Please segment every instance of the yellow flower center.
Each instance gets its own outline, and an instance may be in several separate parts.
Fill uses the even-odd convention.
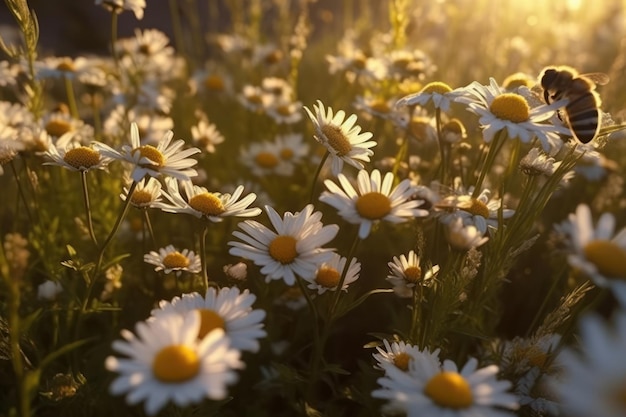
[[[490,217],[490,211],[486,204],[479,200],[474,198],[470,200],[459,204],[459,208],[474,215],[480,216],[486,219]]]
[[[455,372],[448,372],[444,371],[439,373],[431,378],[427,383],[424,389],[424,393],[434,401],[438,406],[456,409],[467,408],[473,404],[473,397],[469,383],[459,374]]]
[[[275,238],[272,241],[269,245],[269,253],[272,258],[278,261],[282,264],[288,264],[292,262],[298,255],[296,248],[297,241],[294,237],[286,235],[280,235]]]
[[[507,120],[516,123],[520,123],[528,120],[529,118],[530,108],[525,98],[520,95],[513,93],[505,93],[494,98],[490,106],[490,111],[498,118],[502,120]]]
[[[463,134],[465,134],[465,128],[461,121],[457,119],[453,119],[448,122],[442,127],[442,131],[446,133]]]
[[[293,158],[294,154],[293,150],[289,148],[284,148],[280,151],[280,155],[281,159],[285,160],[289,160]]]
[[[213,330],[218,329],[225,329],[225,321],[218,313],[213,310],[209,309],[202,308],[197,310],[200,314],[201,318],[201,323],[198,338],[203,338],[209,333]]]
[[[149,145],[144,145],[139,147],[132,150],[132,153],[139,152],[142,157],[149,159],[153,163],[149,166],[155,166],[160,167],[165,164],[165,158],[163,154],[159,150],[153,146]]]
[[[370,107],[373,111],[384,114],[390,113],[391,109],[389,105],[385,100],[379,99],[380,100],[374,100],[370,105]]]
[[[96,165],[100,162],[100,153],[94,149],[89,147],[82,146],[74,148],[67,151],[64,156],[63,159],[66,163],[77,169],[84,168],[90,168]]]
[[[143,205],[152,202],[152,194],[149,192],[145,190],[135,190],[131,197],[131,203],[135,205]]]
[[[246,100],[250,103],[255,105],[259,105],[263,103],[263,100],[261,95],[257,94],[251,94],[247,96],[246,95]]]
[[[340,127],[330,124],[326,124],[321,127],[322,134],[326,137],[328,143],[336,152],[338,156],[343,156],[348,154],[352,148],[351,143],[345,135]]]
[[[411,356],[408,353],[404,352],[400,352],[394,356],[393,361],[394,365],[399,369],[406,372],[409,368],[409,364],[411,360]]]
[[[421,93],[434,93],[443,94],[448,93],[452,91],[452,88],[447,84],[442,82],[436,81],[437,82],[432,82],[425,85],[421,91]]]
[[[353,66],[357,69],[365,69],[367,64],[367,56],[361,52],[358,52],[352,61],[352,66]]]
[[[404,270],[405,280],[410,283],[414,283],[418,282],[421,278],[421,268],[418,266],[409,266]]]
[[[388,197],[381,193],[377,192],[369,192],[359,197],[356,202],[356,209],[361,217],[371,220],[379,220],[386,216],[391,210],[391,202]]]
[[[72,61],[68,59],[64,59],[57,65],[56,69],[60,71],[67,72],[75,72],[75,67]]]
[[[293,113],[288,105],[278,105],[276,108],[276,112],[280,115],[284,116],[288,116],[292,114]]]
[[[152,370],[155,377],[159,380],[166,383],[178,383],[190,380],[196,376],[200,370],[200,360],[196,352],[187,346],[183,345],[170,345],[160,350],[156,355],[152,364]]]
[[[590,241],[583,249],[586,259],[593,263],[601,274],[610,278],[619,278],[626,279],[626,251],[611,241],[598,239]]]
[[[331,267],[324,266],[319,268],[316,275],[315,280],[318,284],[327,288],[333,288],[337,286],[340,280],[340,273],[336,269]]]
[[[206,77],[204,81],[204,85],[207,90],[220,92],[218,91],[224,91],[225,87],[225,84],[223,78],[217,75],[210,75]]]
[[[278,50],[274,50],[264,58],[266,59],[264,60],[267,65],[270,65],[278,63],[283,57],[283,55],[282,51]]]
[[[169,269],[184,268],[189,266],[190,262],[188,258],[181,253],[177,251],[168,254],[163,258],[162,262],[165,267]]]
[[[216,195],[212,193],[205,192],[195,195],[189,199],[189,205],[194,209],[206,215],[211,216],[218,216],[224,212],[225,208],[220,198]]]
[[[255,160],[256,164],[264,168],[270,169],[276,166],[279,162],[278,158],[273,153],[267,152],[261,152],[255,156]]]
[[[533,86],[534,82],[529,76],[523,73],[518,72],[508,76],[503,82],[502,85],[505,89],[513,89],[524,86],[529,88]]]
[[[50,119],[45,126],[46,132],[51,136],[55,137],[59,137],[71,130],[71,124],[65,120],[57,119]]]

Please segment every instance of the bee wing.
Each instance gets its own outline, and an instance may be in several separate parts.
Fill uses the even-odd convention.
[[[608,75],[604,73],[600,72],[592,72],[594,73],[590,73],[580,74],[580,77],[584,77],[598,85],[605,85],[609,83],[610,79]]]

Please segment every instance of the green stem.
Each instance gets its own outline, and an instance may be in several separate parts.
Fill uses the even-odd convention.
[[[185,56],[185,47],[184,36],[181,22],[181,18],[179,10],[179,0],[169,0],[170,16],[171,16],[174,38],[176,49],[181,55]]]
[[[446,155],[446,144],[444,140],[443,140],[441,124],[441,109],[436,107],[435,112],[436,129],[438,140],[440,155],[440,180],[441,184],[446,184],[447,178],[448,165],[448,161]]]
[[[85,209],[89,233],[93,243],[98,248],[98,244],[97,239],[93,227],[93,223],[92,216],[90,208],[90,202],[88,190],[87,175],[87,171],[83,170],[81,172],[81,179],[83,195]]]
[[[114,10],[111,14],[111,52],[116,68],[119,74],[120,67],[119,63],[119,59],[116,47],[117,40],[118,24],[118,15]]]
[[[500,130],[495,136],[491,144],[486,158],[473,192],[472,197],[474,199],[478,197],[482,190],[482,185],[484,180],[487,173],[492,167],[496,156],[502,147],[507,137],[503,130]]]
[[[314,197],[317,183],[323,167],[329,155],[329,151],[326,151],[320,162],[316,171],[314,177],[311,187],[311,191],[309,201],[310,204],[314,203],[313,202]]]
[[[154,233],[152,225],[148,211],[145,207],[142,211],[143,216],[146,227],[148,231],[154,248],[158,248]]]
[[[79,115],[73,85],[72,81],[68,76],[63,76],[65,85],[67,98],[71,116],[75,119],[79,119]]]
[[[328,320],[331,321],[336,310],[342,290],[343,284],[345,280],[351,261],[356,250],[361,240],[357,235],[354,239],[351,247],[346,258],[346,264],[345,264],[338,284],[334,293],[328,313]]]
[[[18,192],[22,201],[24,205],[25,211],[29,220],[32,225],[33,222],[33,217],[30,210],[25,194],[20,181],[18,173],[13,160],[11,160],[9,164],[16,181]]]

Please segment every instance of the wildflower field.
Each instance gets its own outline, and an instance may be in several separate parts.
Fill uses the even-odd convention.
[[[0,34],[0,416],[323,416],[492,417],[519,416],[626,417],[626,121],[626,3],[622,0],[497,1],[493,0],[167,0],[96,0],[89,5],[107,16],[108,53],[63,55],[40,45],[45,20],[24,0],[4,0],[1,11],[13,20]],[[168,28],[147,28],[140,23],[153,6],[168,16]],[[120,17],[138,23],[132,35],[120,35]]]

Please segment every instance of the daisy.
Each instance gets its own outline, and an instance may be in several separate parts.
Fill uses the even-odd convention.
[[[261,88],[260,86],[245,85],[243,88],[241,93],[237,95],[238,101],[248,110],[254,112],[265,112],[273,100],[272,96]]]
[[[590,209],[587,205],[582,204],[577,207],[575,214],[570,214],[568,220],[559,228],[570,237],[570,253],[567,260],[571,266],[580,270],[588,276],[597,286],[610,289],[613,295],[626,307],[626,228],[621,229],[618,233],[615,233],[615,217],[610,213],[605,213],[601,215],[595,227],[594,227]]]
[[[496,417],[514,415],[500,410],[504,408],[514,410],[518,408],[517,398],[506,391],[511,387],[510,381],[497,381],[498,366],[492,365],[478,369],[478,361],[474,358],[470,358],[460,371],[454,362],[446,359],[441,366],[436,353],[424,352],[416,352],[409,363],[408,370],[404,371],[395,366],[383,365],[386,374],[377,381],[382,387],[372,392],[373,397],[390,401],[383,407],[383,411],[395,413],[403,413],[408,417],[428,417],[432,416],[463,417],[469,416]]]
[[[411,200],[414,190],[407,178],[392,188],[394,177],[393,173],[388,172],[383,179],[380,172],[376,169],[370,174],[364,170],[359,171],[357,178],[358,193],[344,174],[339,174],[338,179],[340,186],[328,179],[324,183],[328,191],[321,192],[320,201],[330,205],[337,209],[340,216],[351,224],[360,224],[358,234],[360,239],[365,239],[369,234],[373,225],[383,220],[393,223],[400,223],[416,217],[424,217],[428,215],[428,211],[417,208],[424,202],[420,200]]]
[[[96,169],[105,169],[107,165],[112,159],[102,156],[98,150],[92,146],[83,146],[72,141],[72,136],[67,134],[60,138],[55,144],[50,144],[47,151],[42,155],[50,161],[42,163],[45,165],[55,165],[63,167],[72,171],[80,171],[84,172]]]
[[[485,232],[481,230],[473,224],[466,225],[461,217],[456,217],[446,224],[445,235],[450,246],[454,249],[462,251],[468,251],[477,248],[487,242],[489,238],[485,236]]]
[[[317,291],[318,296],[328,291],[336,291],[338,286],[347,261],[346,257],[342,257],[335,252],[330,260],[319,265],[316,272],[312,275],[307,277],[302,277],[309,283],[307,288]],[[356,258],[352,258],[344,279],[342,287],[342,291],[347,291],[348,286],[359,278],[359,274],[361,269],[361,265]]]
[[[282,143],[264,141],[251,143],[248,147],[241,150],[239,159],[242,164],[250,169],[253,175],[260,177],[275,174],[273,175],[285,176],[289,177],[293,175],[294,169],[294,164],[287,158],[282,157],[287,155],[284,151],[285,149]]]
[[[396,102],[396,108],[417,106],[424,107],[431,105],[436,109],[440,109],[447,113],[450,109],[451,102],[458,96],[458,92],[445,83],[436,81],[438,82],[432,82],[423,87],[419,92],[406,96]]]
[[[362,96],[361,94],[355,97],[354,107],[357,109],[365,112],[370,115],[385,119],[393,119],[399,117],[393,107],[396,100],[394,99],[387,99],[381,96],[371,95]]]
[[[248,290],[241,291],[235,287],[224,287],[219,290],[211,287],[206,292],[204,297],[198,293],[183,294],[182,297],[174,297],[171,302],[161,301],[157,309],[152,310],[151,315],[155,319],[175,313],[185,315],[193,311],[199,311],[201,319],[199,334],[200,339],[218,328],[224,331],[226,336],[230,339],[232,348],[253,352],[258,352],[260,345],[258,339],[265,337],[267,333],[263,329],[263,321],[266,315],[265,310],[251,308],[257,297]]]
[[[528,153],[519,162],[520,169],[523,173],[530,176],[538,176],[542,175],[546,177],[552,176],[556,167],[555,159],[547,155],[538,148],[535,147],[530,149]]]
[[[134,166],[130,177],[135,181],[139,181],[146,176],[158,177],[162,175],[169,176],[182,180],[188,180],[192,176],[198,175],[196,171],[191,167],[197,164],[197,160],[187,158],[201,151],[197,148],[181,149],[184,145],[184,140],[178,140],[170,144],[173,137],[173,131],[167,132],[155,147],[151,145],[141,145],[137,123],[131,123],[130,145],[124,145],[120,152],[103,143],[95,142],[96,147],[104,156],[130,163]]]
[[[299,164],[304,159],[308,157],[310,148],[308,144],[303,142],[303,135],[298,133],[293,133],[291,134],[280,135],[276,137],[274,142],[278,149],[278,154],[281,160],[289,162],[293,164]]]
[[[158,180],[152,177],[147,177],[138,182],[131,198],[130,204],[138,208],[143,208],[154,207],[154,204],[161,202],[162,190],[162,185]],[[120,197],[124,202],[128,197],[129,188],[125,186],[122,193],[121,192]]]
[[[81,120],[73,118],[70,114],[63,111],[58,111],[45,114],[42,118],[40,123],[50,137],[55,138],[55,139],[65,135],[69,136],[73,141],[84,143],[93,138],[94,134],[93,127],[86,124]]]
[[[355,124],[358,117],[353,114],[346,119],[344,110],[339,110],[335,114],[330,106],[326,109],[319,99],[314,107],[315,115],[307,107],[303,107],[312,121],[316,132],[314,136],[317,141],[326,147],[327,150],[332,157],[332,172],[336,177],[342,170],[344,161],[360,170],[364,168],[363,162],[369,162],[373,152],[370,148],[374,147],[378,143],[369,140],[374,136],[371,132],[361,132],[361,127]]]
[[[440,218],[441,223],[448,224],[458,217],[462,219],[465,225],[474,225],[482,234],[486,233],[489,226],[497,229],[501,203],[500,199],[495,200],[490,198],[491,191],[485,188],[475,199],[470,193],[458,196],[451,196],[444,199],[439,205],[441,207],[452,207],[454,212],[443,214]],[[510,209],[502,209],[502,219],[510,219],[516,212]]]
[[[244,242],[232,241],[227,244],[232,247],[229,252],[231,255],[238,256],[251,260],[258,266],[262,267],[260,272],[266,276],[266,282],[282,279],[289,287],[295,283],[296,274],[303,278],[313,275],[319,265],[330,260],[333,255],[332,249],[321,247],[336,237],[339,230],[337,225],[325,225],[320,221],[323,213],[314,211],[313,205],[309,204],[300,212],[292,213],[287,211],[282,218],[271,206],[264,206],[275,232],[255,221],[247,220],[238,225],[245,233],[234,231],[233,235]]]
[[[191,131],[193,142],[208,153],[215,153],[215,145],[217,145],[224,142],[225,138],[218,130],[216,126],[205,119],[201,119],[196,125],[191,127]]]
[[[278,99],[273,101],[269,107],[266,110],[267,115],[273,119],[275,123],[280,124],[292,125],[302,121],[302,114],[301,110],[302,106],[302,102],[282,99]]]
[[[490,143],[497,132],[505,130],[510,139],[518,138],[524,143],[529,143],[535,136],[539,139],[544,150],[548,152],[560,142],[559,134],[570,135],[569,128],[543,123],[552,117],[557,109],[566,104],[562,99],[549,105],[541,105],[531,109],[527,100],[520,94],[507,92],[491,77],[489,87],[475,82],[464,88],[459,90],[459,95],[456,100],[467,104],[469,110],[480,117],[479,122],[483,129],[483,137],[486,143]]]
[[[175,272],[177,276],[180,276],[183,271],[194,273],[199,273],[201,270],[201,259],[194,252],[187,249],[180,251],[172,245],[169,245],[164,248],[160,248],[158,252],[152,251],[149,253],[144,255],[144,262],[155,265],[155,271],[163,271],[167,274]]]
[[[155,415],[170,401],[181,407],[198,403],[207,398],[214,400],[224,400],[228,395],[227,386],[237,382],[237,375],[233,370],[244,366],[240,359],[240,352],[230,346],[230,340],[221,329],[216,329],[202,338],[198,338],[201,325],[201,313],[193,312],[185,316],[178,314],[169,314],[155,319],[137,323],[136,328],[137,336],[127,330],[123,330],[121,334],[124,340],[113,341],[113,350],[127,357],[108,356],[105,362],[106,369],[119,374],[109,387],[109,391],[114,395],[126,394],[126,400],[129,405],[134,405],[144,401],[144,409],[148,415]]]
[[[47,280],[43,283],[37,287],[37,297],[39,300],[52,301],[56,300],[59,294],[63,293],[63,288],[62,283],[51,280]]]
[[[95,0],[95,5],[101,5],[109,11],[118,14],[125,10],[130,10],[134,13],[136,18],[139,20],[143,19],[144,10],[146,6],[146,0]]]
[[[255,194],[251,193],[240,199],[244,191],[244,187],[240,185],[235,190],[232,195],[228,193],[224,194],[217,192],[210,192],[205,188],[194,184],[190,181],[179,181],[183,191],[182,194],[179,189],[179,182],[173,178],[166,178],[167,191],[161,192],[169,202],[169,204],[164,202],[155,204],[154,206],[164,211],[172,213],[183,213],[190,214],[198,218],[204,218],[214,222],[220,222],[226,217],[252,217],[257,216],[261,213],[261,209],[248,207],[256,198]]]
[[[439,350],[434,351],[432,354],[426,351],[422,351],[416,346],[408,344],[402,341],[395,341],[391,344],[386,338],[383,341],[384,348],[380,346],[376,347],[377,352],[372,355],[378,364],[374,367],[383,370],[392,365],[402,371],[408,371],[410,362],[415,358],[425,354],[432,356],[434,360],[438,363],[438,358]]]
[[[415,251],[411,250],[406,257],[403,253],[400,257],[393,257],[393,261],[388,263],[390,269],[390,273],[386,278],[393,286],[393,291],[397,296],[405,298],[413,296],[413,290],[418,283],[421,285],[428,285],[433,277],[439,272],[439,266],[436,265],[427,271],[423,273],[420,264],[420,260]]]
[[[560,399],[562,411],[569,416],[622,417],[626,414],[626,403],[625,399],[626,383],[626,357],[624,353],[626,349],[626,313],[623,309],[616,313],[611,324],[605,323],[602,318],[594,315],[583,317],[580,323],[580,337],[581,349],[566,348],[557,358],[557,364],[561,371],[558,376],[551,378],[550,385]]]

